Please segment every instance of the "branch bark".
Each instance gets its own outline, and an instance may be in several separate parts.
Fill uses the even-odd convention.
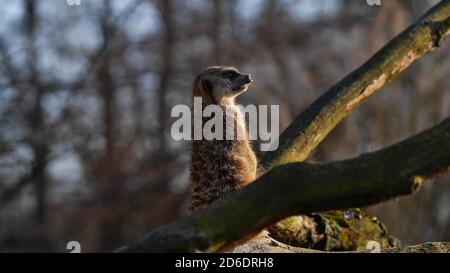
[[[323,251],[313,250],[307,248],[295,247],[281,243],[268,236],[266,236],[259,239],[245,244],[238,247],[233,250],[234,253],[327,253],[327,251]],[[429,242],[424,244],[402,247],[395,247],[387,248],[381,247],[378,253],[450,253],[450,242]],[[343,253],[377,253],[373,250],[365,249],[354,251],[346,251]]]
[[[259,174],[277,165],[293,162],[304,161],[321,141],[352,111],[384,87],[414,62],[441,45],[450,32],[450,0],[443,0],[415,23],[391,41],[364,64],[331,88],[295,119],[291,124],[281,135],[279,139],[279,149],[265,154],[259,166]]]
[[[213,203],[211,206],[188,217],[158,228],[150,232],[141,240],[122,249],[123,252],[177,252],[218,251],[250,234],[254,234],[280,219],[296,214],[371,205],[394,197],[414,193],[423,182],[450,170],[450,117],[433,128],[390,147],[371,153],[365,154],[353,159],[322,164],[298,163],[285,164],[274,168],[263,175],[250,185]]]
[[[390,235],[386,226],[377,218],[367,213],[360,209],[347,209],[349,210],[314,213],[306,215],[292,216],[278,222],[267,229],[271,238],[291,246],[312,249],[328,251],[346,251],[365,250],[369,241],[375,241],[380,244],[381,248],[400,247],[400,241]]]

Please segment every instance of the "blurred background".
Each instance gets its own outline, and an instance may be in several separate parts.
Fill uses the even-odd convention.
[[[215,64],[233,65],[254,77],[254,84],[238,101],[243,104],[280,104],[280,130],[284,129],[292,119],[334,84],[362,63],[438,1],[410,0],[383,0],[381,6],[369,6],[365,0],[159,0],[80,0],[81,6],[69,6],[65,0],[10,0],[0,7],[0,252],[31,251],[66,252],[67,241],[81,242],[82,252],[110,251],[137,238],[152,228],[186,214],[189,195],[188,180],[189,142],[175,142],[170,135],[170,110],[176,104],[190,104],[192,79],[203,68]],[[448,41],[444,47],[422,59],[338,126],[318,148],[310,161],[326,161],[348,158],[384,147],[429,127],[450,115],[450,46]],[[450,179],[449,175],[427,185],[417,194],[369,208],[371,212],[387,224],[392,234],[408,244],[430,241],[450,241]]]

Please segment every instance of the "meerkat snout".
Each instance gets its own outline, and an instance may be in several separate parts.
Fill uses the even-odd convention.
[[[253,80],[250,74],[244,74],[245,78],[245,83],[247,84],[253,82]]]
[[[237,84],[234,91],[243,92],[247,90],[248,89],[248,85],[253,81],[251,77],[251,75],[247,74],[241,74],[239,77]]]

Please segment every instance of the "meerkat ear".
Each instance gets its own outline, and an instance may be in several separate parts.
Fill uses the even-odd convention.
[[[211,82],[209,80],[205,79],[206,80],[202,80],[202,87],[204,91],[211,95],[213,91],[213,87]]]

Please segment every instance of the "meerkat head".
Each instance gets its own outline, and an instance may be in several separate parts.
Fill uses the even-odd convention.
[[[202,71],[197,77],[194,83],[194,96],[200,96],[207,101],[208,104],[215,104],[222,105],[230,103],[233,103],[235,97],[236,97],[247,90],[248,86],[252,81],[251,75],[242,73],[233,67],[217,66],[213,66]]]

